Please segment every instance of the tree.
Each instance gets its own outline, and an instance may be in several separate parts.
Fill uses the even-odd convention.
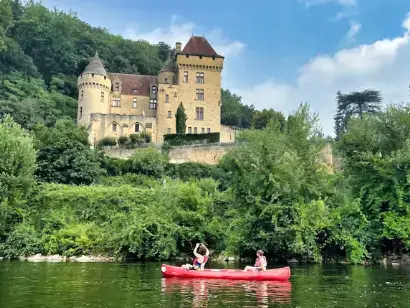
[[[36,151],[33,146],[33,141],[26,131],[25,131],[15,122],[11,116],[7,115],[0,121],[0,199],[0,203],[16,200],[25,195],[29,190],[33,182],[33,174],[35,169]]]
[[[179,134],[185,134],[186,130],[186,123],[187,117],[182,102],[179,106],[175,115],[176,119],[176,133]]]
[[[80,185],[84,184],[87,185],[96,181],[102,173],[97,153],[90,149],[88,141],[88,133],[85,127],[77,127],[72,120],[58,120],[54,127],[49,129],[44,126],[39,125],[34,129],[39,151],[37,162],[38,164],[35,174],[38,180],[44,182],[52,182],[56,183]]]
[[[221,124],[245,128],[251,128],[252,120],[254,112],[254,106],[250,106],[242,104],[241,97],[227,90],[222,89],[221,92],[222,107],[221,108]]]
[[[35,169],[36,151],[33,146],[33,139],[18,124],[13,121],[12,117],[7,115],[0,120],[0,213],[0,251],[1,249],[1,243],[6,235],[10,232],[15,223],[21,220],[21,212],[20,205],[24,200],[31,188],[34,182],[33,175]]]
[[[334,118],[335,122],[335,131],[337,138],[340,138],[340,135],[346,131],[347,123],[350,118],[357,116],[362,120],[364,113],[368,113],[373,114],[380,111],[380,105],[382,98],[379,91],[373,90],[365,90],[361,92],[354,91],[348,94],[343,94],[338,90],[337,97],[337,110],[336,114]]]
[[[281,132],[282,131],[284,131],[286,124],[286,120],[283,114],[272,109],[264,109],[261,111],[256,111],[253,116],[253,119],[252,124],[255,129],[265,129],[270,121],[273,121],[279,123]]]
[[[157,177],[163,176],[166,164],[168,163],[168,158],[163,154],[154,148],[142,148],[137,150],[130,158],[128,162],[128,172],[133,173],[142,174]]]

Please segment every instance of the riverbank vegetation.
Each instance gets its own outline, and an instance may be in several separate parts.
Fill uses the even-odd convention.
[[[176,165],[168,163],[167,155],[152,148],[138,148],[129,161],[107,157],[100,149],[90,150],[87,139],[87,130],[74,123],[77,96],[75,79],[97,47],[109,70],[130,73],[156,74],[168,55],[170,48],[164,44],[152,45],[147,42],[127,40],[110,34],[105,29],[92,28],[71,14],[48,10],[39,4],[29,3],[23,6],[18,1],[0,0],[0,14],[7,17],[0,20],[0,162],[0,257],[15,258],[22,255],[57,254],[68,256],[85,254],[132,257],[143,259],[167,259],[190,253],[196,242],[204,242],[217,254],[253,257],[256,249],[263,249],[272,260],[281,261],[295,258],[301,261],[318,262],[346,261],[354,263],[379,261],[386,255],[408,253],[410,246],[410,153],[410,107],[406,105],[391,105],[381,108],[381,94],[374,90],[337,95],[335,123],[337,139],[324,138],[316,115],[311,112],[308,105],[302,105],[287,117],[273,110],[256,111],[253,106],[245,106],[236,94],[223,90],[222,118],[225,124],[249,128],[238,136],[237,145],[215,167],[191,163]],[[325,142],[331,142],[335,154],[342,159],[342,170],[334,174],[328,172],[321,156]]]

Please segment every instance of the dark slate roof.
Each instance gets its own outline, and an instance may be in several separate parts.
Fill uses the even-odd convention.
[[[193,36],[192,36],[188,42],[180,53],[180,54],[201,56],[222,57],[222,56],[216,53],[216,52],[206,39],[205,37]]]
[[[171,55],[166,61],[163,66],[160,72],[175,72],[175,63],[171,57]]]
[[[115,79],[118,77],[122,84],[122,89],[121,94],[126,95],[135,95],[150,96],[150,85],[157,84],[157,76],[139,75],[124,74],[114,73],[108,73],[108,76],[114,84]]]
[[[85,69],[83,73],[84,74],[88,73],[90,74],[94,74],[98,75],[107,76],[107,73],[98,55],[98,52],[96,52],[95,56],[92,58],[90,62]]]

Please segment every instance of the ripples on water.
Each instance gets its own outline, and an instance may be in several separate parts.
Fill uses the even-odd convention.
[[[292,279],[287,283],[271,282],[232,281],[220,280],[162,279],[159,263],[122,264],[118,263],[46,263],[0,262],[0,308],[13,308],[28,307],[32,308],[101,307],[260,307],[349,307],[410,307],[410,268],[397,267],[329,266],[304,266],[292,267]]]

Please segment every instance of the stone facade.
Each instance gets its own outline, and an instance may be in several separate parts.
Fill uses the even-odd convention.
[[[235,139],[235,132],[231,127],[221,127],[221,76],[223,68],[224,57],[218,55],[205,38],[193,36],[181,51],[181,44],[176,42],[176,47],[157,76],[132,75],[106,72],[98,54],[94,56],[85,70],[78,79],[79,98],[78,109],[78,124],[87,126],[90,133],[90,143],[94,146],[105,137],[119,137],[146,131],[151,132],[153,142],[157,145],[163,144],[163,135],[176,132],[176,122],[175,115],[179,105],[183,104],[187,116],[186,133],[198,134],[212,132],[221,132],[221,143],[232,143]]]

